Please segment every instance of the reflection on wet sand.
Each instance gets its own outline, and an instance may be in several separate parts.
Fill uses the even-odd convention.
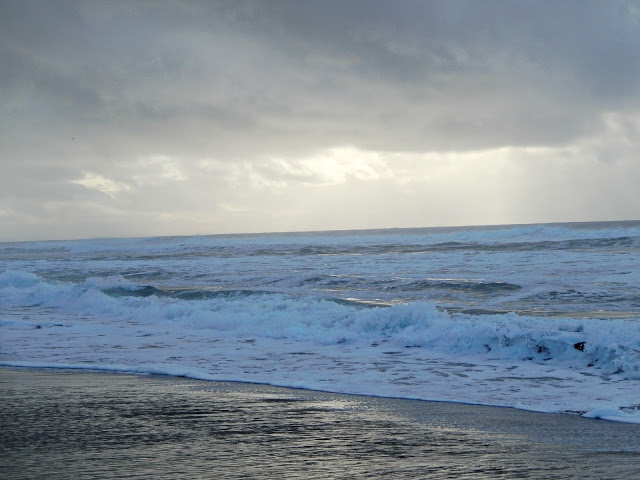
[[[604,422],[563,415],[538,414],[508,409],[430,402],[339,395],[246,384],[208,382],[162,377],[48,370],[0,369],[0,467],[4,478],[116,478],[127,477],[166,478],[404,478],[636,478],[640,471],[640,447],[634,442],[640,432],[640,425]]]

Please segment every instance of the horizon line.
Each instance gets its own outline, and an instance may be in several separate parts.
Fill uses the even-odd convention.
[[[102,240],[157,238],[203,237],[224,236],[295,235],[303,235],[327,233],[329,234],[353,232],[364,232],[414,230],[425,230],[430,229],[435,230],[475,228],[473,229],[516,227],[529,226],[595,224],[618,223],[640,223],[640,219],[625,219],[621,220],[604,220],[570,221],[530,222],[521,223],[450,225],[399,227],[381,227],[311,230],[293,230],[249,232],[210,233],[176,234],[120,236],[106,236],[50,239],[28,240],[0,240],[0,244],[9,243],[63,242],[81,241]]]

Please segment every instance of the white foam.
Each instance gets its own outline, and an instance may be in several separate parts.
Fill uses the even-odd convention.
[[[619,421],[627,423],[635,423],[640,424],[640,415],[637,411],[633,413],[628,413],[615,406],[607,406],[603,407],[597,408],[588,412],[583,415],[586,418],[603,419],[613,421]]]
[[[2,364],[63,366],[80,365],[91,368],[177,375],[213,380],[236,380],[350,393],[479,403],[554,412],[599,412],[603,403],[616,405],[620,421],[635,421],[640,360],[640,323],[631,321],[581,320],[569,319],[558,321],[512,314],[475,316],[446,314],[428,303],[414,303],[386,308],[359,309],[313,298],[269,295],[185,301],[173,298],[110,296],[89,282],[74,284],[46,281],[30,274],[8,271],[0,275],[2,346]],[[109,287],[120,282],[117,278],[97,284]],[[582,352],[574,345],[584,341]]]

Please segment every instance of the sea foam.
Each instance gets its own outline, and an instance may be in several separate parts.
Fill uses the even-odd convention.
[[[590,417],[630,421],[640,419],[640,324],[637,312],[639,228],[634,224],[586,228],[531,226],[426,232],[422,230],[249,236],[98,240],[0,245],[0,363],[6,365],[75,367],[179,375],[211,380],[236,380],[350,393],[511,406],[539,411],[580,413]]]

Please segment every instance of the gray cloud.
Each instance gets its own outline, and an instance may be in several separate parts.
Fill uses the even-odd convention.
[[[181,186],[168,177],[157,176],[171,188],[174,206],[165,205],[162,210],[195,209],[198,202],[225,205],[244,211],[261,196],[246,177],[244,200],[225,186],[253,173],[268,183],[328,185],[336,178],[360,181],[356,175],[324,172],[310,160],[343,145],[370,152],[457,152],[525,147],[561,148],[603,136],[610,113],[633,119],[640,108],[640,8],[638,1],[563,1],[547,3],[528,1],[407,1],[244,1],[86,2],[0,1],[0,89],[3,100],[0,106],[0,201],[26,218],[27,199],[33,214],[36,203],[63,202],[66,209],[106,194],[89,186],[99,177],[124,187],[105,200],[117,210],[130,213],[136,204],[151,216],[161,202],[151,184],[135,180],[145,158],[165,155],[185,176]],[[626,142],[609,140],[596,148],[600,162],[615,163]],[[197,170],[203,159],[223,166],[214,172]],[[632,151],[637,145],[636,132],[625,136]],[[398,178],[397,163],[385,161],[393,175]],[[627,131],[637,132],[637,125],[628,119]],[[346,165],[343,173],[358,167]]]
[[[258,144],[280,134],[285,149],[292,135],[305,134],[308,147],[325,146],[328,137],[366,147],[400,149],[472,148],[511,144],[539,144],[563,142],[596,127],[598,112],[606,105],[637,100],[640,45],[638,27],[626,3],[605,6],[600,2],[559,2],[545,8],[533,2],[239,2],[136,3],[27,3],[23,11],[3,17],[3,57],[9,90],[24,98],[21,111],[42,121],[60,120],[63,128],[84,121],[97,128],[117,122],[122,130],[144,127],[138,134],[156,144],[158,131],[172,127],[193,141],[190,121],[204,123],[208,128],[199,135],[225,136],[234,131],[253,133]],[[9,2],[15,11],[21,4]],[[21,109],[14,105],[13,118]],[[230,139],[229,150],[238,139]]]

